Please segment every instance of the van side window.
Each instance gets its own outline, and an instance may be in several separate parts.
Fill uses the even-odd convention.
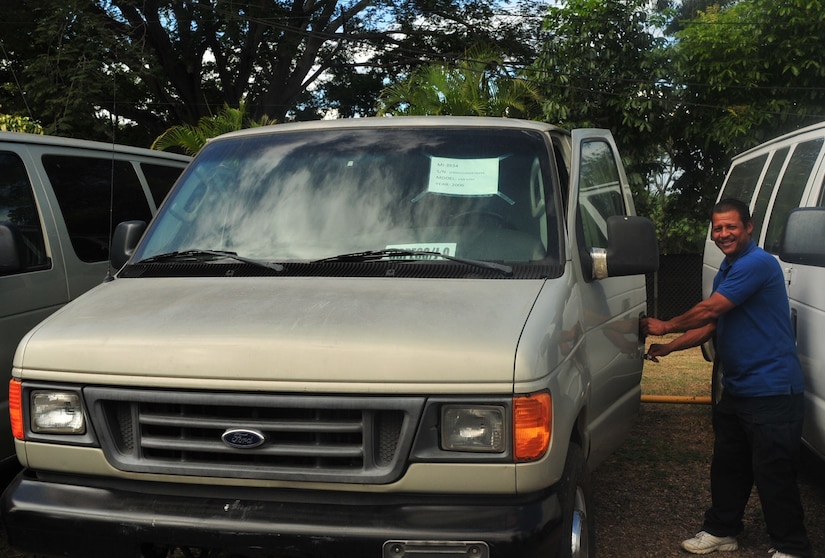
[[[767,153],[736,165],[731,170],[726,182],[722,198],[734,198],[749,203],[755,190],[763,168],[767,159]]]
[[[820,192],[819,199],[817,205],[820,207],[825,207],[825,179],[823,179],[823,182],[820,186]]]
[[[764,245],[765,250],[774,254],[778,253],[782,233],[789,212],[799,206],[812,169],[818,157],[823,144],[823,137],[796,145],[783,177],[776,195],[766,233]]]
[[[72,245],[78,258],[85,262],[96,262],[109,260],[108,250],[110,233],[119,222],[129,220],[143,220],[148,222],[151,218],[151,211],[135,170],[130,161],[59,155],[44,155],[42,161],[60,206]],[[110,204],[113,210],[110,219]]]
[[[161,165],[148,163],[140,163],[141,169],[147,181],[148,185],[157,208],[165,198],[168,193],[181,173],[184,168],[176,166]]]
[[[768,169],[760,186],[755,205],[752,211],[752,219],[754,226],[752,236],[757,242],[760,237],[768,207],[778,178],[786,158],[789,151],[789,147],[785,147],[776,151],[771,159]],[[748,199],[743,200],[747,203]]]
[[[585,244],[588,249],[597,248],[607,248],[607,217],[626,214],[617,165],[609,144],[602,141],[589,141],[583,143],[578,208],[584,235]]]
[[[0,222],[13,227],[19,237],[17,241],[20,251],[21,267],[19,273],[50,268],[50,262],[46,251],[43,231],[32,188],[23,161],[16,154],[9,152],[0,152]]]

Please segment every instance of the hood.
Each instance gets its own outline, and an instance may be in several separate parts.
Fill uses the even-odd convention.
[[[296,278],[156,278],[150,279],[120,279],[98,286],[46,320],[22,342],[14,361],[24,378],[55,377],[54,373],[100,374],[110,378],[99,382],[130,383],[144,376],[151,385],[160,379],[175,380],[204,380],[203,387],[216,380],[289,383],[293,389],[313,390],[312,383],[358,384],[405,385],[471,382],[512,386],[516,348],[525,323],[544,282],[540,280],[508,280]]]

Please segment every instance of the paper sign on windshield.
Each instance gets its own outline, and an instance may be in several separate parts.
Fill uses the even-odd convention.
[[[499,158],[475,159],[457,159],[438,157],[431,157],[431,167],[428,186],[428,191],[434,193],[458,196],[489,196],[498,194],[499,170]]]

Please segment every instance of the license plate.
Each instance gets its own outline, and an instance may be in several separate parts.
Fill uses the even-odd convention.
[[[456,558],[460,557],[473,558],[489,558],[489,549],[486,543],[475,541],[408,541],[397,540],[384,542],[382,558]]]

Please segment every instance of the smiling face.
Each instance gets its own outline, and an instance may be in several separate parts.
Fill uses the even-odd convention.
[[[748,244],[750,241],[753,228],[752,221],[745,225],[739,213],[735,210],[732,210],[719,213],[713,213],[712,220],[711,236],[713,241],[729,260],[735,259]]]

